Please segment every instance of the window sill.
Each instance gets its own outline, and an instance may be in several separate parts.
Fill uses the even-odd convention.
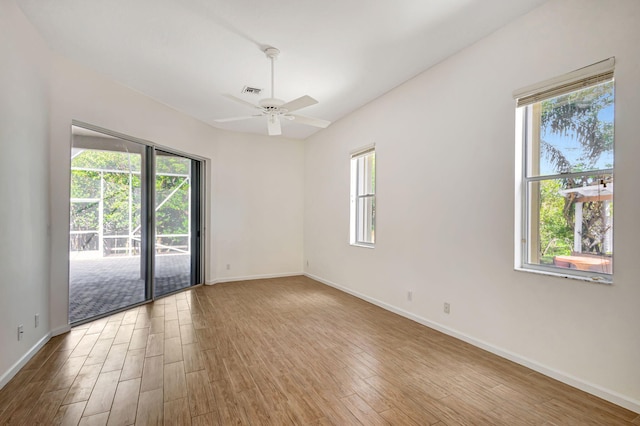
[[[374,249],[375,247],[375,245],[371,244],[353,243],[350,243],[351,246],[366,248],[370,249]]]
[[[556,277],[576,280],[580,281],[584,281],[597,284],[604,284],[609,285],[613,284],[613,279],[599,275],[589,276],[576,275],[565,273],[536,269],[520,267],[515,267],[514,270],[520,272],[526,272],[535,274],[552,276]]]

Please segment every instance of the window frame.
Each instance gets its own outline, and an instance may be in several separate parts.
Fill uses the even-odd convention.
[[[533,210],[541,211],[534,206],[534,196],[531,183],[579,177],[590,177],[608,175],[615,176],[615,158],[613,167],[576,172],[534,175],[530,173],[530,162],[535,161],[533,151],[535,142],[533,108],[545,100],[598,85],[609,81],[613,83],[614,105],[613,122],[615,127],[615,79],[613,75],[614,57],[581,69],[514,92],[514,97],[517,101],[516,110],[516,150],[515,174],[516,178],[515,199],[515,237],[514,266],[515,270],[569,278],[592,282],[611,284],[613,280],[613,272],[585,271],[535,263],[531,263],[530,253],[533,248],[532,230]],[[615,130],[614,132],[613,152],[615,157]],[[563,91],[562,87],[573,87]]]
[[[360,208],[360,201],[369,199],[372,200],[373,205],[369,219],[373,229],[375,230],[376,222],[376,154],[375,145],[371,145],[351,153],[350,168],[351,173],[350,210],[350,245],[360,247],[371,248],[375,248],[375,231],[372,235],[372,242],[364,241],[358,238],[358,231],[367,212]],[[372,179],[372,192],[360,194],[359,191],[361,181],[359,177],[367,172],[366,167],[362,174],[360,170],[359,160],[370,155],[373,155],[373,166],[370,171],[372,175],[364,176],[365,180]]]

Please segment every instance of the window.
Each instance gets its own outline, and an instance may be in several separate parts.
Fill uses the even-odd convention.
[[[373,247],[375,243],[375,218],[376,214],[375,199],[375,147],[359,151],[351,155],[351,210],[350,233],[350,244],[355,245]]]
[[[517,125],[519,138],[518,181],[520,198],[516,207],[519,212],[516,247],[516,268],[561,274],[566,276],[598,281],[611,281],[613,265],[614,117],[614,103],[613,58],[526,89],[517,93]]]

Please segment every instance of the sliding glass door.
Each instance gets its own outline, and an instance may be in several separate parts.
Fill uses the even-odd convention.
[[[192,178],[199,175],[199,162],[182,156],[157,150],[155,160],[155,239],[154,243],[155,255],[155,283],[156,295],[162,295],[185,288],[200,282],[198,262],[200,249],[199,218],[200,206],[198,202],[199,184]]]
[[[79,323],[153,299],[200,283],[202,275],[201,266],[201,161],[159,149],[147,144],[73,125],[71,157],[69,314],[70,324]]]

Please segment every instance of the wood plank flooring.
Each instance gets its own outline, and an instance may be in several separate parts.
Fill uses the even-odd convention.
[[[109,425],[454,425],[462,424],[511,425],[640,425],[640,415],[619,407],[304,277],[290,277],[199,287],[75,328],[67,334],[52,338],[0,392],[0,424]]]

